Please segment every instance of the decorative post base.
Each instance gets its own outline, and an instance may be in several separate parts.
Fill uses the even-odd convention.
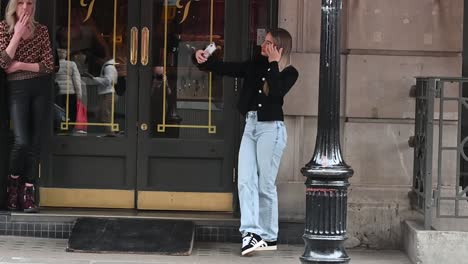
[[[323,263],[349,263],[350,259],[346,253],[344,247],[344,242],[346,238],[346,224],[347,192],[348,184],[347,180],[328,181],[312,180],[306,181],[306,220],[305,231],[303,237],[306,245],[304,255],[300,258],[302,263],[312,263],[316,264]]]

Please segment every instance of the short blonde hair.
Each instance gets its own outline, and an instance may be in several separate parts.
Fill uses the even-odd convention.
[[[17,21],[16,13],[16,9],[18,4],[18,0],[10,0],[6,8],[5,17],[6,22],[9,26],[9,28],[8,32],[11,33],[13,32],[15,25]],[[32,30],[31,34],[32,33],[34,33],[36,23],[35,19],[36,5],[36,0],[24,0],[27,1],[31,1],[33,4],[33,8],[30,20],[30,27]]]

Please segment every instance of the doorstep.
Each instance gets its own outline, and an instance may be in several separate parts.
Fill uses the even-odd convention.
[[[218,212],[158,211],[147,211],[112,209],[87,209],[65,208],[41,208],[41,212],[37,214],[31,214],[20,212],[16,212],[0,211],[0,235],[19,236],[68,239],[75,223],[76,219],[83,217],[100,218],[123,218],[146,219],[172,219],[193,221],[195,225],[195,241],[204,242],[230,242],[237,243],[241,240],[241,236],[238,230],[240,222],[239,218],[235,217],[231,212],[222,213]],[[288,244],[303,244],[302,236],[304,228],[304,223],[284,222],[280,222],[280,226],[279,243]]]

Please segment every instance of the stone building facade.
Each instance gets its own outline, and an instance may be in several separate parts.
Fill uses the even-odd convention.
[[[420,217],[410,206],[408,195],[412,184],[413,150],[408,144],[408,138],[414,134],[415,100],[410,97],[410,89],[415,84],[415,76],[462,76],[463,24],[463,0],[344,0],[343,5],[341,98],[342,128],[342,147],[346,161],[355,171],[349,191],[348,222],[349,246],[360,246],[378,248],[399,248],[401,237],[400,222],[405,219]],[[283,220],[304,222],[305,214],[305,199],[304,178],[299,170],[312,158],[316,137],[320,41],[320,0],[279,0],[279,25],[292,33],[294,45],[292,62],[299,70],[300,76],[297,84],[287,97],[285,109],[288,132],[288,146],[282,161],[278,183],[280,202],[280,214]],[[456,106],[446,109],[446,119],[456,117]]]

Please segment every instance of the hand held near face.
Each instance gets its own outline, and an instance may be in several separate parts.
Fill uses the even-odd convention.
[[[266,48],[266,53],[268,57],[268,61],[271,62],[275,61],[279,62],[281,59],[283,48],[278,49],[275,45],[271,44],[268,44]]]
[[[23,39],[27,38],[29,35],[30,31],[29,27],[29,23],[30,15],[26,12],[22,14],[15,25],[14,30],[14,34]]]

